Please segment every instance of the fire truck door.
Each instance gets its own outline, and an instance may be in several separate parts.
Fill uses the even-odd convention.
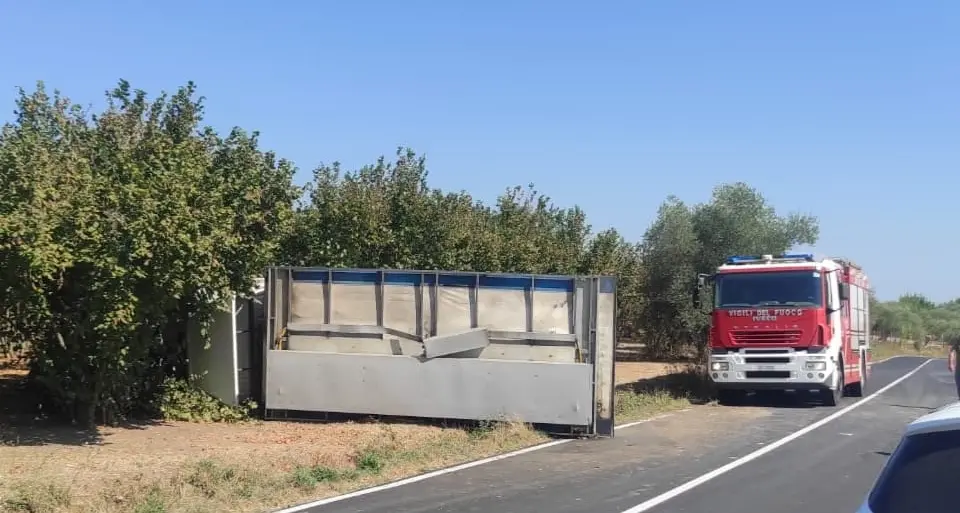
[[[842,310],[839,292],[839,280],[838,272],[831,272],[826,273],[828,292],[827,302],[828,320],[834,337],[842,336],[843,332],[842,327]]]

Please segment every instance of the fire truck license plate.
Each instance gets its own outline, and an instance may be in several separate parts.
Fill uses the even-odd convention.
[[[774,365],[756,365],[755,370],[763,371],[764,370],[777,370],[778,366]]]

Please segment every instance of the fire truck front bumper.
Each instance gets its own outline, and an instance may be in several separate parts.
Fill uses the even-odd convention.
[[[748,352],[733,352],[710,355],[709,375],[717,387],[723,389],[760,390],[765,389],[810,390],[828,390],[832,388],[835,380],[836,364],[824,353],[810,354],[792,351],[788,353],[767,354]]]

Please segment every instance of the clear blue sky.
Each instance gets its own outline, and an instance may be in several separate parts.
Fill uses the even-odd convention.
[[[263,144],[298,163],[302,182],[317,163],[338,160],[353,168],[406,144],[428,155],[433,185],[491,200],[508,185],[533,182],[562,205],[583,205],[596,228],[614,226],[631,238],[640,238],[665,195],[699,203],[719,182],[743,180],[759,188],[780,211],[802,210],[821,217],[822,236],[816,251],[847,256],[864,264],[882,299],[912,290],[939,301],[960,296],[958,206],[960,195],[960,1],[848,1],[548,2],[369,1],[257,2],[248,1],[58,2],[0,0],[4,42],[0,55],[0,87],[11,113],[15,88],[42,79],[79,102],[100,105],[101,93],[123,77],[152,94],[194,80],[208,99],[207,121],[223,131],[234,125],[261,131]]]

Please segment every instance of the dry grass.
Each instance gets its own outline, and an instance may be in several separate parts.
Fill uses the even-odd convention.
[[[0,509],[6,511],[55,512],[148,512],[261,511],[306,499],[323,497],[542,442],[547,437],[520,423],[496,423],[472,428],[354,423],[314,424],[279,422],[255,422],[230,425],[171,423],[137,429],[125,428],[100,429],[100,442],[76,445],[51,442],[10,443],[0,449]]]
[[[521,423],[486,423],[476,427],[366,422],[327,423],[255,422],[236,424],[201,424],[172,422],[85,431],[3,411],[0,420],[0,512],[49,512],[140,513],[264,511],[348,491],[548,441],[545,435]],[[617,421],[626,422],[688,406],[697,400],[697,374],[685,366],[656,363],[631,362],[618,364]],[[23,379],[23,370],[8,365],[0,366],[0,411],[7,405],[1,393]]]
[[[618,362],[616,370],[617,389],[616,394],[616,416],[619,424],[643,419],[659,414],[709,402],[712,396],[712,388],[709,379],[703,370],[696,365],[683,363],[639,362]]]
[[[872,361],[877,361],[895,356],[921,356],[933,358],[946,358],[949,351],[949,345],[930,343],[918,350],[912,342],[906,341],[901,343],[895,342],[875,342],[870,344],[871,358]]]

